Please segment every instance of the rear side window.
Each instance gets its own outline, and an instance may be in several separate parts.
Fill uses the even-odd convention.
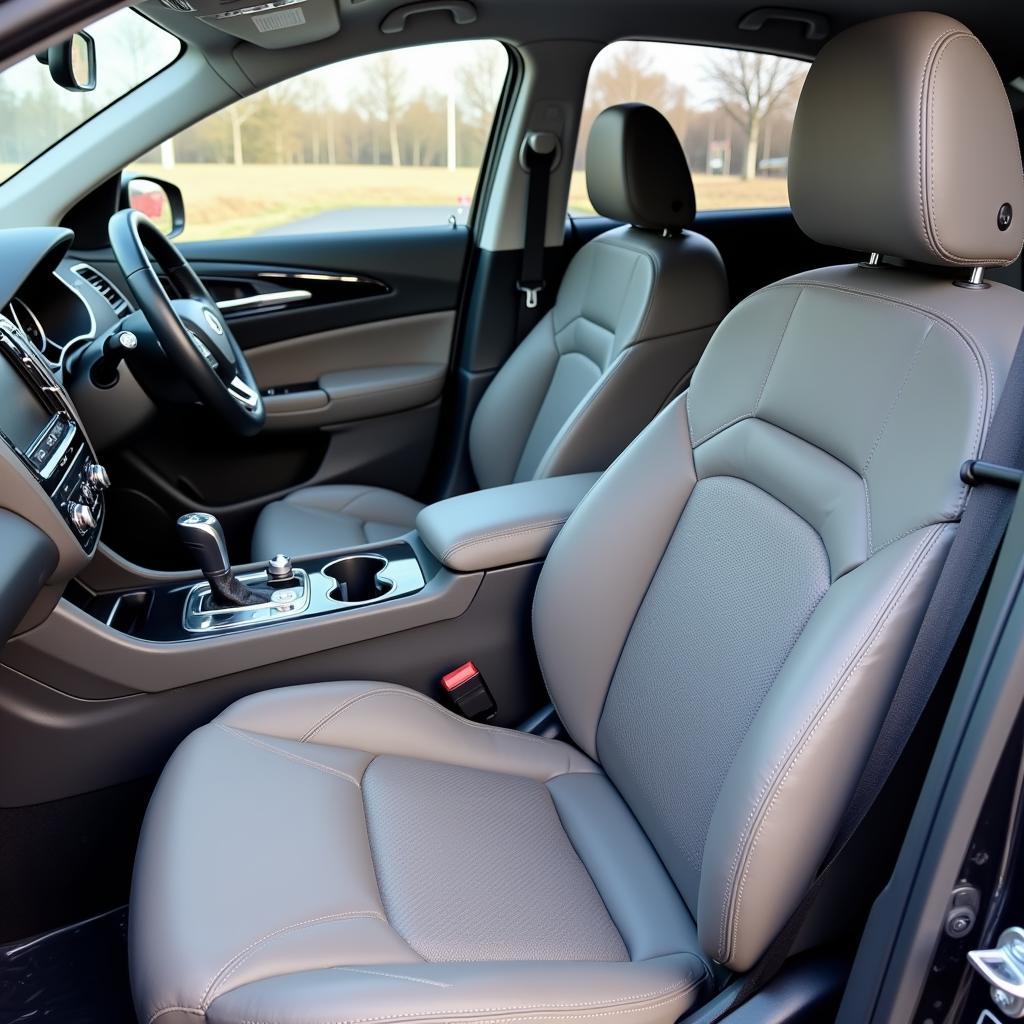
[[[693,177],[698,210],[759,208],[788,206],[787,175],[790,139],[797,100],[809,66],[805,62],[745,51],[669,43],[619,41],[604,48],[595,60],[588,81],[570,196],[570,213],[587,215],[594,212],[587,194],[584,171],[586,146],[593,120],[607,107],[624,102],[643,102],[660,110],[674,127],[684,148]]]
[[[132,170],[166,179],[181,187],[187,208],[183,241],[269,234],[305,234],[422,226],[466,222],[508,66],[507,50],[494,40],[437,44],[368,55],[308,72],[238,102],[192,126],[147,155]]]

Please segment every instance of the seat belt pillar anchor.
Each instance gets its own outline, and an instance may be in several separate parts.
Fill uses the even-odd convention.
[[[537,308],[539,301],[539,296],[545,286],[545,282],[517,282],[516,289],[525,295],[525,302],[526,308],[531,309]]]

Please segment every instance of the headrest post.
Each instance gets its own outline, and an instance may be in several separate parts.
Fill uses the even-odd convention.
[[[990,286],[984,281],[985,268],[981,266],[972,267],[969,277],[964,280],[956,280],[953,282],[956,286],[969,289],[985,289]]]

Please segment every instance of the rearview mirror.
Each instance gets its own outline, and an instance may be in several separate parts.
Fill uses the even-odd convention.
[[[69,39],[48,48],[45,53],[39,56],[40,61],[47,64],[52,79],[65,90],[76,92],[85,92],[95,90],[97,77],[95,42],[87,32],[77,32]]]
[[[165,236],[172,238],[180,234],[184,229],[185,219],[183,196],[179,188],[171,183],[160,179],[132,174],[125,176],[122,182],[121,208],[130,208],[141,212],[151,220]]]

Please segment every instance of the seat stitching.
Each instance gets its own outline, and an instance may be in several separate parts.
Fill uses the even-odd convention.
[[[533,479],[539,479],[546,472],[559,453],[559,449],[564,445],[566,438],[577,425],[584,415],[611,383],[618,366],[626,361],[627,355],[633,350],[633,346],[626,346],[605,369],[599,368],[600,376],[569,415],[550,442],[535,470]]]
[[[928,108],[925,102],[925,97],[929,79],[929,73],[933,66],[932,62],[939,47],[958,30],[948,29],[934,39],[925,58],[920,77],[916,139],[918,155],[917,179],[919,199],[919,210],[925,244],[931,253],[936,256],[942,256],[936,247],[932,229],[929,223],[929,218],[933,213],[930,200],[926,206],[926,185],[928,160],[932,157],[934,139],[928,135],[925,124]],[[928,151],[926,156],[926,137],[928,141]]]
[[[205,988],[199,1004],[205,1010],[213,999],[213,990],[218,984],[222,986],[259,947],[286,933],[302,930],[322,923],[339,922],[354,919],[374,919],[388,924],[383,915],[374,910],[342,912],[319,916],[278,928],[257,938],[242,950],[237,953],[220,968]]]
[[[235,727],[213,722],[216,727],[249,743],[279,756],[333,775],[350,782],[358,788],[362,788],[360,782],[350,774],[323,763],[276,747]]]
[[[704,982],[705,978],[701,979],[663,1000],[634,1007],[618,1008],[591,1013],[558,1015],[546,1013],[535,1014],[531,1013],[527,1019],[531,1021],[575,1021],[649,1012],[674,1003],[679,997],[688,993]],[[321,1021],[316,1024],[367,1024],[367,1022],[384,1022],[410,1019],[405,1016],[386,1016],[382,1017]],[[475,1011],[454,1011],[459,1015],[452,1018],[459,1020],[498,1020],[485,1013],[481,1016]],[[433,1019],[438,1012],[452,1013],[450,1011],[426,1011],[416,1016]],[[244,1019],[241,1024],[272,1024],[258,1019]],[[475,1015],[470,1017],[461,1016],[467,1012]],[[499,1010],[494,1012],[505,1013]]]
[[[348,972],[375,976],[392,979],[407,981],[440,988],[452,988],[452,984],[388,972],[340,965],[331,969]]]
[[[152,1024],[160,1017],[168,1013],[175,1012],[182,1012],[198,1016],[205,1016],[205,1012],[198,1008],[175,1005],[164,1007],[154,1012],[152,1016],[148,1018],[148,1024]]]
[[[491,733],[499,733],[509,738],[541,744],[550,749],[550,741],[537,736],[469,721],[460,717],[449,711],[436,702],[416,692],[403,688],[394,689],[388,688],[380,688],[356,695],[326,714],[317,724],[302,737],[301,741],[306,742],[317,732],[332,719],[360,701],[376,696],[395,696],[414,700],[447,718],[451,719],[461,727],[476,729]]]
[[[773,766],[744,824],[730,871],[729,881],[724,890],[719,939],[719,953],[724,964],[732,954],[732,936],[736,928],[746,879],[758,837],[785,781],[811,737],[832,708],[856,670],[870,651],[896,607],[900,595],[915,577],[928,553],[944,531],[941,525],[921,540],[911,555],[905,569],[889,589],[881,603],[881,611],[860,636],[847,658],[830,681],[823,697],[816,706],[804,719],[787,744],[783,753]],[[727,925],[726,917],[735,894],[736,903]],[[756,833],[750,838],[750,829],[756,820],[758,824]],[[744,858],[743,852],[749,837],[751,843]],[[780,778],[779,773],[788,760],[785,774]],[[736,882],[742,864],[743,870],[737,886]],[[765,800],[770,792],[771,798],[766,806]],[[793,751],[802,740],[801,749]]]
[[[491,532],[453,544],[444,553],[441,560],[443,562],[455,553],[467,550],[476,546],[535,532],[549,531],[553,527],[562,527],[567,520],[569,513],[558,517],[532,524],[502,531]]]
[[[418,1010],[406,1013],[354,1018],[341,1018],[333,1020],[329,1024],[372,1024],[395,1020],[404,1020],[441,1015],[483,1015],[521,1012],[542,1011],[541,1019],[583,1019],[593,1016],[602,1016],[607,1014],[575,1014],[565,1018],[546,1015],[543,1011],[566,1009],[588,1009],[593,1007],[610,1008],[608,1013],[621,1013],[640,1012],[670,1003],[677,997],[691,991],[705,981],[708,975],[707,967],[694,954],[685,954],[700,963],[702,970],[701,976],[683,985],[677,985],[637,995],[578,1003],[553,1003],[473,1008],[439,1009]],[[660,1002],[628,1008],[628,1004],[657,998]],[[270,1024],[258,1019],[246,1019],[241,1024]]]
[[[752,408],[749,412],[745,412],[724,423],[717,426],[696,441],[692,440],[692,426],[690,427],[691,439],[691,448],[695,449],[702,444],[730,426],[749,418],[756,418],[764,392],[796,310],[803,293],[799,292],[782,328],[776,347]],[[687,410],[688,406],[690,389],[687,389]]]

